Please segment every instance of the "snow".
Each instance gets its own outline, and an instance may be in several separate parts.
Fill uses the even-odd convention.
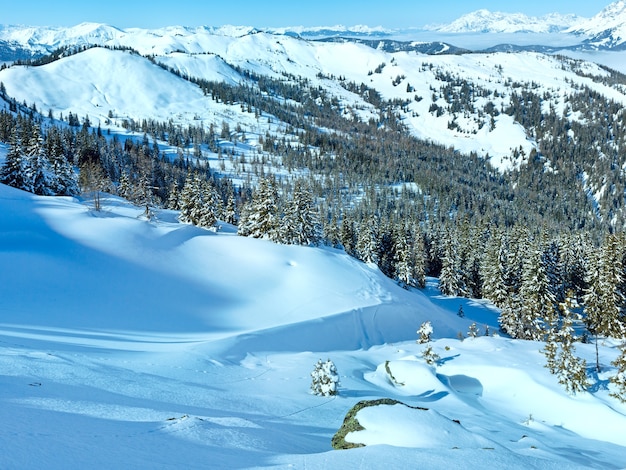
[[[217,233],[178,223],[174,211],[156,211],[156,219],[145,221],[142,209],[113,196],[104,196],[102,212],[94,212],[88,199],[36,197],[0,184],[0,416],[6,428],[0,441],[0,468],[86,468],[375,468],[415,468],[416,461],[426,468],[453,468],[463,461],[464,468],[620,468],[626,466],[626,407],[609,397],[610,362],[617,356],[617,342],[605,341],[599,346],[603,373],[593,377],[591,391],[569,397],[543,365],[542,344],[495,337],[454,340],[473,323],[497,331],[497,312],[486,303],[440,296],[433,278],[424,291],[401,289],[374,268],[333,249],[284,246],[238,237],[227,224]],[[365,448],[334,452],[329,444],[348,410],[359,400],[389,397],[429,411],[395,405],[360,410],[357,417],[366,430],[351,434],[348,438],[368,444]],[[317,361],[332,359],[340,376],[339,396],[321,398],[310,393],[311,373]],[[425,320],[433,323],[433,348],[442,360],[429,367],[420,356],[424,346],[416,343],[416,330]],[[591,364],[596,353],[592,345],[577,344],[577,351]],[[456,316],[461,303],[466,317]]]

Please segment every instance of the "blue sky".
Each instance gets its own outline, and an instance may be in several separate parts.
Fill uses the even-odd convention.
[[[526,0],[518,2],[507,2],[488,0],[439,1],[435,0],[363,0],[359,1],[319,0],[299,2],[295,0],[262,1],[258,0],[140,0],[75,1],[65,0],[13,0],[3,7],[0,13],[0,24],[11,24],[61,26],[72,26],[86,21],[104,23],[124,28],[131,27],[155,28],[170,25],[199,26],[217,26],[228,24],[261,27],[294,26],[327,26],[341,24],[348,26],[360,24],[392,28],[420,27],[428,24],[450,22],[466,13],[483,8],[493,11],[520,12],[534,16],[555,12],[564,13],[573,13],[590,18],[608,5],[610,1],[584,0]]]

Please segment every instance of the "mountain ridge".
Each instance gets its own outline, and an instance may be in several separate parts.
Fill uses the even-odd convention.
[[[448,33],[552,33],[564,31],[583,20],[574,14],[566,15],[555,13],[539,17],[533,17],[520,13],[514,13],[492,12],[486,9],[480,9],[468,14],[464,15],[451,23],[442,25],[430,25],[426,27],[427,30]]]

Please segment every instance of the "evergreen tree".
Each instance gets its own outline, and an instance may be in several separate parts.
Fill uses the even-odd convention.
[[[439,281],[439,287],[443,295],[452,296],[464,295],[464,291],[465,287],[462,282],[462,278],[459,263],[458,243],[450,230],[446,230],[442,242],[442,256],[441,260],[442,266]]]
[[[467,331],[467,336],[470,338],[476,338],[479,334],[479,332],[477,326],[475,322],[473,322],[470,326],[468,332]]]
[[[585,322],[589,331],[595,336],[596,350],[596,369],[600,371],[598,347],[598,339],[600,335],[618,338],[625,337],[626,329],[622,319],[622,310],[624,306],[624,297],[619,288],[623,281],[623,275],[622,254],[618,237],[614,235],[608,235],[602,246],[591,256],[587,278],[588,289],[583,298],[584,302]]]
[[[611,396],[617,399],[622,403],[626,403],[626,342],[623,342],[620,347],[620,354],[611,364],[617,368],[617,373],[608,380],[615,386],[616,390],[611,392]]]
[[[379,259],[378,246],[378,238],[379,224],[377,218],[373,215],[371,215],[361,221],[357,234],[356,251],[359,259],[366,263],[377,263]]]
[[[179,220],[184,223],[190,223],[194,225],[198,225],[200,220],[200,206],[201,202],[200,197],[200,181],[197,173],[188,173],[180,196],[180,211]]]
[[[55,126],[49,129],[45,142],[45,151],[51,166],[51,170],[55,177],[56,186],[52,188],[55,195],[75,196],[80,193],[78,182],[78,177],[71,165],[66,156],[61,134]]]
[[[325,363],[320,359],[315,366],[313,371],[311,372],[312,382],[310,388],[313,394],[320,396],[334,396],[338,394],[339,378],[335,364],[329,358]]]
[[[495,233],[490,239],[487,245],[485,255],[481,264],[482,291],[484,298],[491,300],[496,306],[502,308],[510,294],[506,284],[507,263],[508,256],[506,251],[508,246],[503,241],[503,233]]]
[[[171,184],[166,205],[166,208],[172,210],[180,210],[180,192],[178,186],[175,182]]]
[[[273,181],[266,178],[260,178],[258,187],[253,193],[251,202],[246,206],[242,212],[238,230],[239,235],[257,238],[265,238],[275,241],[280,241],[280,223],[279,200],[278,192]]]
[[[586,390],[589,386],[586,370],[586,361],[575,356],[573,320],[573,310],[577,305],[572,297],[568,297],[561,305],[563,316],[563,322],[558,335],[561,350],[556,359],[556,372],[558,377],[559,383],[565,387],[567,393],[572,394]]]
[[[540,243],[536,241],[531,246],[523,266],[520,290],[521,318],[522,329],[519,338],[531,340],[541,340],[547,331],[544,323],[549,325],[554,323],[556,313],[555,308],[556,300],[551,289],[546,268],[543,261]]]
[[[180,196],[180,213],[179,220],[184,223],[189,223],[201,227],[210,228],[215,226],[217,222],[218,202],[218,196],[216,190],[210,182],[202,180],[198,172],[188,174]]]
[[[125,171],[121,173],[119,182],[117,190],[117,194],[121,197],[127,200],[131,200],[133,195],[129,174]]]
[[[419,282],[415,273],[415,256],[411,247],[409,236],[405,230],[397,234],[395,238],[395,265],[396,277],[399,284],[405,288],[418,286]]]
[[[436,365],[439,361],[441,359],[439,355],[433,351],[432,344],[428,343],[422,352],[422,356],[428,365]]]
[[[522,322],[522,317],[520,313],[522,306],[518,295],[511,295],[505,302],[501,308],[501,312],[498,319],[501,330],[513,338],[519,338],[523,337],[524,326]]]
[[[315,246],[319,244],[321,238],[319,218],[317,214],[310,189],[305,187],[304,183],[300,180],[297,180],[294,185],[293,196],[286,206],[284,216],[281,222],[281,241],[286,244],[306,245]]]
[[[227,203],[225,208],[224,215],[224,220],[225,222],[233,225],[237,225],[237,213],[235,197],[234,191],[230,191],[228,195]]]
[[[429,321],[427,321],[422,323],[420,327],[417,331],[419,337],[417,341],[418,344],[425,344],[430,342],[433,331],[432,323]]]
[[[545,348],[542,351],[546,358],[546,366],[552,374],[556,374],[558,370],[557,365],[557,358],[559,347],[558,341],[559,341],[558,329],[558,325],[554,324],[551,324],[546,340]]]
[[[359,257],[356,249],[357,243],[357,232],[355,228],[355,222],[351,214],[345,214],[341,225],[340,236],[340,240],[343,247],[347,254],[354,257]]]
[[[218,220],[217,215],[219,211],[219,197],[215,188],[209,181],[205,181],[198,184],[200,191],[198,197],[198,202],[200,206],[200,215],[198,223],[198,226],[209,228],[216,226]]]
[[[32,190],[28,184],[27,184],[25,176],[26,161],[19,136],[18,129],[15,127],[11,133],[9,150],[8,151],[5,162],[0,171],[0,182],[12,187],[28,191]]]
[[[422,289],[426,287],[426,267],[425,256],[424,241],[418,227],[415,224],[412,234],[410,246],[412,247],[412,260],[414,265],[413,268],[413,273],[417,286]]]

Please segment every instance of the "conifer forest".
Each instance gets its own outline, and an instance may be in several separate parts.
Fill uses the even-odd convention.
[[[490,126],[499,115],[511,116],[538,144],[529,155],[515,149],[510,159],[524,162],[505,171],[493,167],[487,158],[414,137],[404,125],[401,113],[409,104],[398,100],[385,101],[376,90],[340,77],[329,77],[379,110],[378,119],[361,120],[346,114],[334,96],[304,78],[289,75],[273,78],[238,69],[247,81],[237,85],[198,79],[163,65],[159,66],[200,87],[207,99],[238,106],[259,118],[283,122],[281,132],[265,132],[252,152],[238,144],[246,141],[246,130],[237,122],[223,122],[221,126],[182,125],[154,120],[125,120],[122,126],[139,137],[124,138],[90,122],[89,116],[57,116],[11,98],[2,84],[0,96],[4,104],[0,114],[0,141],[10,146],[1,174],[2,183],[41,195],[91,195],[97,208],[99,192],[114,193],[144,207],[149,218],[153,207],[180,210],[180,221],[217,230],[221,222],[237,225],[239,235],[269,239],[279,244],[326,245],[340,248],[361,261],[376,264],[384,274],[407,288],[423,288],[427,276],[438,277],[442,294],[488,300],[501,309],[500,330],[514,338],[545,340],[571,328],[572,322],[584,326],[583,340],[603,335],[620,337],[626,334],[626,174],[626,115],[619,104],[585,86],[565,98],[563,113],[544,105],[550,97],[531,82],[509,82],[510,106],[498,107],[491,101],[477,109],[476,97],[496,97],[499,93],[453,75],[439,74],[440,89],[430,88],[438,103],[430,107],[432,115],[447,114],[453,128],[458,116],[473,116],[479,127]],[[626,89],[626,76],[609,69],[604,77],[591,79]],[[59,51],[26,65],[38,66],[83,49]],[[163,154],[158,143],[178,149],[175,156]],[[563,63],[576,70],[576,61],[561,56]],[[217,154],[217,164],[206,159],[207,153]],[[574,121],[566,117],[574,112],[580,118]]]

